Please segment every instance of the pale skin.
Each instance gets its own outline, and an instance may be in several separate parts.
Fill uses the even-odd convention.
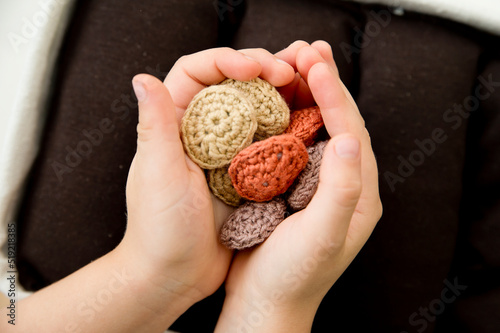
[[[208,50],[180,58],[163,83],[148,75],[137,75],[133,81],[139,103],[138,148],[129,172],[127,187],[128,224],[124,239],[114,250],[72,274],[17,303],[16,326],[9,325],[5,319],[0,321],[0,332],[162,332],[192,305],[210,295],[226,280],[227,297],[215,332],[236,332],[244,325],[250,325],[254,332],[269,332],[273,331],[304,332],[310,331],[314,315],[321,300],[366,242],[382,213],[378,190],[377,169],[368,134],[356,105],[338,77],[330,46],[324,42],[306,43],[299,40],[275,55],[261,49],[234,50],[226,48]],[[297,108],[318,103],[327,129],[332,138],[325,149],[317,193],[306,209],[287,218],[263,244],[253,249],[237,253],[232,262],[232,252],[218,243],[218,230],[232,209],[210,195],[203,172],[184,153],[179,134],[179,122],[189,102],[195,94],[208,85],[218,83],[227,77],[244,81],[259,76],[279,88],[289,104]],[[258,324],[253,318],[260,314]],[[3,308],[2,318],[7,318]]]

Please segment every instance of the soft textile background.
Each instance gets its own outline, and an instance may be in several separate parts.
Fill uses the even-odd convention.
[[[425,325],[429,332],[434,328],[434,320],[415,323],[411,316],[441,297],[445,279],[452,282],[456,278],[468,288],[457,301],[447,305],[444,314],[439,318],[436,332],[461,331],[493,332],[498,326],[500,263],[496,246],[499,238],[499,174],[498,137],[500,100],[498,91],[482,102],[473,113],[450,120],[443,118],[450,108],[463,103],[481,83],[478,76],[500,81],[498,39],[451,22],[406,12],[402,17],[380,7],[369,7],[338,1],[249,1],[219,16],[211,1],[171,1],[167,2],[102,0],[79,3],[62,47],[53,96],[38,158],[33,168],[19,218],[19,261],[23,286],[35,290],[63,277],[113,248],[121,238],[125,223],[124,189],[127,170],[135,149],[136,106],[129,81],[134,74],[146,71],[162,78],[180,55],[219,45],[238,47],[263,47],[275,52],[297,39],[313,40],[324,39],[332,44],[342,77],[355,97],[370,130],[380,169],[381,193],[385,209],[384,217],[360,255],[327,296],[318,313],[314,330],[369,331],[415,331]],[[173,326],[182,332],[210,331],[215,323],[223,296],[220,290],[212,297],[196,305]],[[429,139],[435,129],[442,129],[447,137],[421,164],[391,188],[386,176],[388,171],[398,175],[401,159],[408,160],[419,148],[415,141]],[[388,13],[391,22],[375,33],[367,29],[378,22],[371,11]],[[31,150],[22,167],[2,175],[19,175],[21,185],[35,150]],[[82,142],[91,142],[91,148],[80,160],[71,151],[90,146]],[[55,161],[72,170],[62,173],[54,170]],[[9,210],[11,218],[16,206],[4,200]],[[356,37],[364,32],[364,41]]]

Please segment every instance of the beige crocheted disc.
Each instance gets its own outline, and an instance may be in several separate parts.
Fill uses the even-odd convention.
[[[183,116],[181,128],[183,144],[189,157],[201,167],[207,169],[213,169],[228,165],[236,154],[251,143],[257,127],[257,121],[253,107],[247,99],[237,90],[225,85],[218,85],[205,88],[194,97]]]
[[[255,135],[255,140],[262,140],[272,136],[281,134],[288,126],[290,118],[290,110],[284,99],[276,89],[266,81],[259,78],[244,82],[231,79],[226,79],[220,85],[228,85],[237,89],[244,93],[246,97],[250,100],[255,110],[257,119],[258,126]]]
[[[227,204],[233,206],[238,207],[243,203],[243,199],[237,192],[231,182],[231,179],[228,173],[228,167],[223,167],[221,168],[213,169],[208,171],[208,183],[210,188],[214,195],[220,199]]]

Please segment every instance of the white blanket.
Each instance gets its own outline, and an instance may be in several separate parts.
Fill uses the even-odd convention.
[[[436,16],[465,24],[490,33],[496,35],[500,35],[500,1],[496,0],[348,0],[362,3],[383,4],[394,7],[399,7],[403,9]]]
[[[38,150],[48,93],[51,85],[55,62],[70,15],[74,0],[25,0],[21,1],[2,1],[0,5],[2,35],[0,49],[2,53],[0,72],[2,76],[2,86],[0,86],[0,97],[3,105],[0,115],[0,214],[0,283],[0,290],[7,295],[9,282],[7,278],[7,226],[15,217],[28,173]],[[17,284],[16,296],[19,300],[28,294]]]

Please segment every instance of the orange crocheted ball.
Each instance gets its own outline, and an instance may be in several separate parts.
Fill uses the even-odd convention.
[[[292,134],[301,139],[306,146],[312,145],[317,135],[319,129],[321,129],[324,125],[320,110],[318,106],[313,106],[315,107],[311,107],[298,110],[292,112],[290,116],[290,122],[287,128],[284,133]]]
[[[259,202],[269,201],[274,197],[285,192],[299,174],[306,166],[308,159],[307,149],[300,139],[290,134],[282,134],[254,143],[241,151],[233,158],[229,168],[229,173],[233,185],[240,196],[247,199]]]

